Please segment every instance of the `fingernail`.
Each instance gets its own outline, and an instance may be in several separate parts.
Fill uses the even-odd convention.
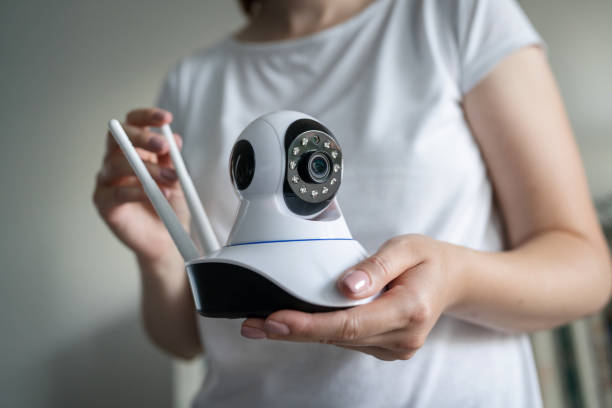
[[[165,113],[160,111],[156,111],[152,116],[153,120],[160,122],[164,120],[165,118]]]
[[[158,151],[162,150],[165,146],[165,140],[158,136],[155,136],[151,137],[148,143],[150,149],[154,151]]]
[[[266,338],[266,333],[262,330],[257,328],[246,326],[242,326],[241,331],[241,335],[244,337],[251,339],[261,339]]]
[[[168,181],[172,181],[172,182],[177,180],[177,176],[175,171],[172,169],[166,168],[162,168],[161,171],[161,176]]]
[[[171,190],[169,189],[164,188],[163,187],[162,192],[164,195],[166,199],[170,199],[171,194]]]
[[[343,285],[351,292],[355,294],[362,292],[367,289],[370,283],[369,276],[364,272],[359,270],[355,270],[350,272],[345,275],[342,281]]]
[[[282,323],[271,320],[267,320],[264,324],[264,330],[268,333],[278,335],[287,335],[291,332],[288,326]]]

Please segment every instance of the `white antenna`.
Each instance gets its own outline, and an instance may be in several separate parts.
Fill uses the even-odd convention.
[[[142,160],[136,151],[120,123],[115,119],[111,119],[108,124],[110,130],[142,184],[145,191],[157,213],[164,223],[179,251],[186,262],[199,258],[201,256],[195,245],[183,227],[171,206],[162,193],[154,180],[146,168]]]
[[[170,155],[187,202],[190,212],[194,219],[195,228],[204,250],[205,254],[209,254],[219,249],[220,245],[210,223],[207,215],[187,170],[177,145],[173,136],[172,130],[168,124],[164,124],[161,129],[170,147]]]

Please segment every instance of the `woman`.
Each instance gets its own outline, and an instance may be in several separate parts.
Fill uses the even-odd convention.
[[[190,222],[185,202],[168,158],[168,145],[148,128],[170,122],[185,140],[183,152],[220,240],[226,239],[238,205],[226,170],[230,149],[239,132],[258,115],[279,109],[301,110],[321,120],[339,139],[345,155],[344,179],[338,198],[353,233],[373,255],[338,278],[338,289],[350,298],[366,297],[386,286],[388,290],[372,303],[345,311],[320,314],[281,310],[264,319],[237,321],[196,317],[181,259],[123,157],[110,138],[93,200],[110,228],[138,257],[143,285],[142,310],[146,329],[155,343],[171,353],[188,359],[206,350],[209,374],[195,403],[210,406],[280,406],[355,407],[432,406],[541,407],[533,359],[525,332],[550,328],[597,311],[608,301],[611,283],[608,252],[593,209],[580,159],[562,103],[536,33],[514,0],[411,1],[395,0],[263,0],[242,2],[250,20],[240,32],[212,48],[184,59],[167,75],[157,108],[132,110],[126,117],[126,130],[186,226]]]

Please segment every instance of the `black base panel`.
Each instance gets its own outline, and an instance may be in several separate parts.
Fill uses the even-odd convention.
[[[195,263],[186,267],[195,286],[194,291],[199,298],[202,309],[197,311],[205,317],[224,318],[236,318],[257,317],[264,318],[277,310],[290,309],[311,313],[332,311],[344,309],[344,307],[327,307],[317,305],[300,300],[288,293],[272,282],[253,271],[236,265],[218,262]]]

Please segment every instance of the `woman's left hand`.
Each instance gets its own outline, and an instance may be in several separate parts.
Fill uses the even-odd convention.
[[[423,345],[428,334],[441,314],[451,305],[458,301],[461,292],[456,269],[452,268],[452,253],[461,248],[418,235],[404,235],[390,239],[373,255],[345,272],[338,282],[339,290],[352,299],[364,298],[375,294],[386,287],[385,291],[370,303],[341,311],[311,314],[292,310],[283,310],[273,313],[265,319],[250,318],[243,322],[241,333],[244,337],[301,342],[314,342],[331,344],[369,354],[383,360],[407,360]]]

